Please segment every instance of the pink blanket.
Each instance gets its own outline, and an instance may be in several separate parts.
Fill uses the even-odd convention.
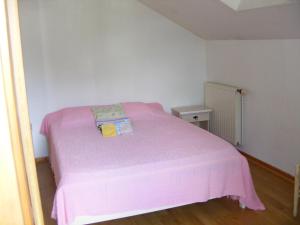
[[[183,205],[198,202],[204,202],[210,199],[226,196],[234,196],[249,209],[260,210],[265,209],[255,192],[247,161],[235,148],[225,141],[204,130],[165,113],[159,104],[129,103],[123,103],[126,113],[132,121],[134,133],[110,138],[103,138],[95,126],[94,120],[89,107],[68,108],[54,113],[48,114],[43,121],[41,132],[47,136],[50,148],[50,160],[55,176],[57,188],[53,207],[52,216],[57,219],[59,225],[70,224],[78,216],[95,216],[149,209],[172,205]]]

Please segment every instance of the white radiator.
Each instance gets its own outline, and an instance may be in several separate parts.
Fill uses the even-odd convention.
[[[235,87],[227,85],[211,82],[205,82],[205,89],[204,98],[205,106],[212,109],[210,124],[210,131],[214,134],[220,137],[237,146],[242,145],[242,105],[243,97],[244,93],[242,89]]]

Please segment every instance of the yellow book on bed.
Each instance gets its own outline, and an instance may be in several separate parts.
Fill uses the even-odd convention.
[[[102,124],[101,126],[101,130],[103,137],[113,137],[117,135],[117,130],[115,125],[111,123],[107,123],[109,124]]]

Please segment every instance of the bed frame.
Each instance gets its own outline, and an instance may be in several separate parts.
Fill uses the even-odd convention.
[[[135,216],[143,214],[155,212],[159,211],[173,208],[182,206],[184,205],[171,205],[173,206],[168,206],[157,208],[146,210],[140,210],[128,212],[113,214],[102,216],[82,216],[76,217],[76,218],[72,224],[73,225],[81,225],[95,223],[103,222],[112,220],[124,218],[128,217]],[[243,204],[239,203],[239,205],[241,209],[245,209],[247,207]]]

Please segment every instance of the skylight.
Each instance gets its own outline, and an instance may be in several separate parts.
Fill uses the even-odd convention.
[[[266,7],[276,5],[286,4],[296,2],[300,0],[219,0],[222,2],[233,9],[237,11],[239,11],[257,8]]]

